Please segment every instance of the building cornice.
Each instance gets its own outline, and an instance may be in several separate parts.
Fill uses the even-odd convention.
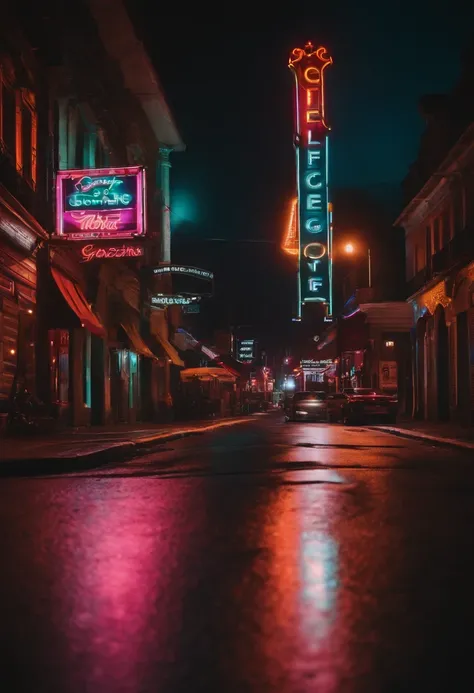
[[[137,37],[132,23],[121,0],[88,0],[92,14],[96,22],[101,39],[107,52],[119,64],[124,80],[125,86],[137,98],[150,124],[159,146],[165,146],[171,150],[180,151],[184,150],[185,146],[173,118],[158,77],[147,52]]]
[[[474,155],[474,122],[464,132],[449,152],[443,161],[418,193],[405,208],[394,223],[395,226],[412,227],[420,218],[424,218],[440,203],[442,193],[450,183],[453,176],[460,174],[463,163],[469,156]]]

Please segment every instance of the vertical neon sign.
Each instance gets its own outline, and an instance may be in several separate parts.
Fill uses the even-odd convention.
[[[304,49],[294,48],[288,61],[295,78],[295,133],[294,142],[296,151],[298,208],[298,319],[302,318],[302,307],[305,303],[318,302],[328,305],[328,314],[332,313],[332,276],[331,260],[332,226],[329,214],[330,209],[328,190],[328,136],[329,128],[325,120],[324,77],[325,68],[333,63],[324,46],[315,50],[313,44],[307,43]]]

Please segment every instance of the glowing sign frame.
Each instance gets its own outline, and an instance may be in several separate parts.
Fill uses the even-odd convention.
[[[178,275],[195,277],[204,280],[211,281],[215,278],[213,272],[192,266],[178,265],[161,265],[161,266],[153,268],[153,275],[159,275],[178,274]]]
[[[324,71],[333,61],[323,46],[316,49],[309,41],[304,48],[294,48],[290,56],[289,66],[295,77],[295,132],[294,141],[296,153],[297,183],[297,201],[292,208],[284,249],[288,254],[295,254],[295,236],[297,236],[298,280],[297,320],[302,319],[302,308],[305,303],[312,302],[325,303],[328,307],[328,314],[332,315],[332,224],[328,185],[328,133],[330,129],[325,120]],[[296,232],[290,227],[294,225],[294,216],[298,216]]]
[[[98,239],[121,239],[142,237],[146,234],[145,211],[145,172],[143,167],[118,167],[114,168],[71,170],[58,171],[56,178],[56,236],[73,240]],[[77,192],[67,194],[67,188],[73,180]],[[74,203],[78,206],[74,209],[67,208],[67,197],[71,206],[71,198],[77,198]],[[125,185],[125,192],[120,191],[117,185]]]

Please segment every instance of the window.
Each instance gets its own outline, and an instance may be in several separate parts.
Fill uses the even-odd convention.
[[[451,212],[450,207],[443,212],[441,219],[441,249],[447,246],[451,238]]]
[[[441,220],[439,216],[434,220],[433,229],[433,252],[435,253],[440,250],[441,246]]]
[[[453,191],[453,236],[459,231],[463,230],[464,224],[464,203],[463,199],[464,195],[462,184],[460,181],[456,186]]]
[[[17,93],[17,167],[31,187],[36,188],[37,168],[37,119],[35,98],[34,93],[27,89],[23,89]]]
[[[14,161],[16,153],[16,103],[15,92],[13,88],[3,81],[1,86],[2,88],[1,93],[2,97],[1,110],[1,130],[2,148]]]
[[[12,159],[18,172],[25,177],[26,181],[34,188],[36,187],[37,161],[37,118],[34,93],[27,89],[14,90],[13,85],[2,76],[0,83],[0,129],[2,150]]]
[[[431,268],[431,258],[433,253],[432,250],[432,243],[431,226],[427,226],[425,229],[425,239],[426,261],[426,266]]]

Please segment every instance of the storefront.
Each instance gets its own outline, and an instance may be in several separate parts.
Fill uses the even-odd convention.
[[[11,398],[19,388],[26,388],[32,395],[36,394],[36,334],[37,316],[36,312],[37,300],[37,248],[47,237],[47,233],[4,187],[0,184],[0,417],[0,430],[4,428]]]
[[[94,287],[78,262],[74,248],[49,246],[41,257],[38,290],[40,301],[40,327],[38,331],[38,351],[40,363],[40,381],[41,397],[49,405],[50,413],[62,424],[79,426],[101,421],[107,396],[105,345],[106,330],[101,320],[92,307]]]
[[[410,299],[415,325],[413,333],[413,373],[414,405],[413,412],[416,418],[435,420],[453,420],[465,425],[471,425],[474,421],[474,263],[467,266],[432,284],[424,290],[420,291]]]

